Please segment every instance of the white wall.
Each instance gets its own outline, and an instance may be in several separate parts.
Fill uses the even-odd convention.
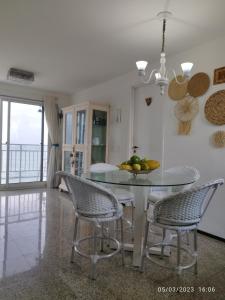
[[[213,133],[220,129],[225,130],[225,126],[217,126],[212,124],[207,121],[204,115],[204,107],[207,100],[215,91],[225,89],[225,84],[213,85],[213,73],[215,68],[221,67],[225,66],[225,37],[202,46],[178,55],[169,60],[170,66],[187,58],[189,61],[193,61],[195,65],[192,73],[203,72],[207,73],[210,77],[211,82],[210,87],[206,94],[199,98],[200,112],[194,121],[190,136],[177,136],[177,121],[174,115],[173,111],[175,103],[164,96],[166,105],[165,110],[165,156],[165,166],[169,167],[176,164],[183,164],[192,165],[198,168],[201,174],[200,182],[205,182],[211,179],[221,177],[225,178],[225,149],[217,149],[212,146],[210,142],[210,138]],[[225,220],[224,216],[225,210],[225,185],[217,193],[210,205],[202,221],[200,228],[205,231],[225,238]]]
[[[163,151],[162,153],[163,145],[163,126],[164,122],[163,117],[163,110],[164,102],[161,97],[152,99],[152,102],[150,106],[147,106],[146,103],[145,98],[151,97],[154,94],[158,93],[158,86],[150,86],[148,85],[143,87],[135,88],[134,97],[134,119],[133,138],[134,144],[139,147],[138,151],[138,155],[150,159],[159,160],[161,163],[163,159]]]
[[[0,95],[2,95],[14,97],[18,97],[30,99],[35,100],[43,100],[44,96],[48,95],[52,95],[57,97],[59,106],[61,107],[70,105],[72,97],[69,95],[64,94],[60,93],[56,93],[53,91],[49,91],[30,87],[30,86],[19,85],[6,83],[0,82]]]
[[[154,150],[150,149],[149,153],[155,155],[157,152],[164,153],[163,160],[166,168],[175,165],[184,164],[196,166],[200,170],[201,176],[201,182],[214,178],[221,177],[225,177],[225,149],[215,149],[210,143],[210,137],[212,133],[219,129],[225,129],[225,126],[215,126],[208,123],[204,116],[204,106],[205,102],[210,95],[217,90],[225,89],[225,84],[221,84],[216,86],[212,85],[214,68],[225,66],[225,36],[187,51],[167,58],[167,65],[168,69],[173,68],[177,71],[181,62],[186,61],[194,61],[193,74],[200,71],[205,72],[210,76],[211,82],[210,88],[206,94],[199,98],[200,106],[200,112],[194,121],[192,131],[190,136],[178,136],[176,132],[177,128],[177,121],[174,116],[173,110],[175,103],[166,96],[160,97],[157,87],[137,88],[134,94],[131,87],[136,85],[138,80],[135,71],[75,94],[73,98],[74,103],[90,100],[110,103],[112,107],[112,112],[116,107],[122,109],[122,122],[118,125],[111,119],[110,136],[110,160],[113,164],[127,159],[129,154],[129,149],[133,143],[131,140],[133,113],[133,101],[141,100],[146,95],[152,97],[154,103],[149,108],[154,109],[154,113],[159,114],[159,107],[161,107],[161,114],[156,118],[149,119],[149,126],[156,129],[154,133],[151,129],[151,135],[153,142],[159,135],[164,140],[164,149],[162,149],[163,143],[158,143]],[[203,230],[208,232],[225,238],[225,220],[224,216],[225,212],[225,186],[217,192],[216,196],[211,203],[200,227]],[[161,116],[163,116],[163,126],[159,126]],[[143,127],[145,116],[143,116],[143,124],[138,125]],[[148,146],[153,148],[153,146],[150,141]],[[151,67],[158,67],[158,61],[157,63]]]

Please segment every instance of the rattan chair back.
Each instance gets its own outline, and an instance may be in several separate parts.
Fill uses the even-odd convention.
[[[118,201],[114,194],[109,190],[102,186],[78,176],[73,175],[63,172],[56,173],[63,178],[66,183],[68,189],[72,195],[72,199],[76,212],[80,215],[87,217],[91,217],[95,218],[102,217],[112,217],[117,214],[117,212],[121,209]]]
[[[191,181],[195,182],[199,180],[200,176],[200,174],[198,170],[194,167],[190,166],[177,166],[169,168],[165,171],[166,175],[170,175],[171,174],[175,175],[176,174],[182,176],[184,176],[187,180],[189,177],[190,181]],[[189,185],[181,186],[176,186],[172,187],[172,192],[179,192],[185,190],[187,190],[191,188],[193,184],[187,184]]]
[[[216,179],[218,180],[211,181],[203,185],[198,186],[194,187],[187,191],[183,191],[174,195],[170,196],[158,201],[155,205],[153,214],[154,222],[163,224],[180,226],[184,225],[188,225],[195,224],[199,223],[211,200],[213,196],[219,185],[223,185],[224,181],[223,179]]]

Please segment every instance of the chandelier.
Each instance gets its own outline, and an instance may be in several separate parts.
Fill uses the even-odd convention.
[[[165,87],[169,85],[168,73],[166,69],[166,64],[165,43],[166,21],[172,14],[173,13],[166,11],[164,11],[159,13],[158,12],[157,17],[163,22],[162,33],[162,42],[160,58],[160,68],[158,69],[153,69],[147,76],[146,69],[148,62],[146,61],[137,61],[136,64],[138,71],[139,76],[140,76],[143,83],[148,84],[149,84],[154,74],[155,76],[155,84],[159,86],[160,88],[160,94],[163,95],[165,91]],[[189,77],[190,79],[191,70],[193,66],[193,63],[189,62],[185,62],[181,64],[181,68],[183,72],[182,78],[183,78],[181,82],[180,77],[178,81],[175,71],[173,69],[172,72],[173,74],[177,83],[180,84],[184,83]]]

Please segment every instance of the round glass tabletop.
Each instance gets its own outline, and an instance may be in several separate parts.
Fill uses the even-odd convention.
[[[161,172],[157,170],[151,172],[147,174],[139,174],[136,176],[133,174],[126,171],[116,170],[117,171],[103,172],[91,172],[83,174],[82,177],[92,181],[97,182],[109,184],[123,185],[128,186],[155,186],[159,187],[168,186],[177,186],[186,185],[194,183],[197,180],[191,176],[187,174],[183,174],[183,175],[176,173]]]

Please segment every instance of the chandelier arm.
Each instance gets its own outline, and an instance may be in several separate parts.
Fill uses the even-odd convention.
[[[181,85],[188,81],[188,79],[184,77],[184,74],[182,74],[182,77],[185,79],[181,81],[178,81],[177,76],[175,70],[173,70],[174,78],[176,82],[176,83]]]
[[[153,74],[157,72],[157,69],[153,69],[150,74],[148,78],[148,79],[145,80],[145,77],[142,78],[142,82],[146,84],[148,84],[149,83],[151,79]]]

